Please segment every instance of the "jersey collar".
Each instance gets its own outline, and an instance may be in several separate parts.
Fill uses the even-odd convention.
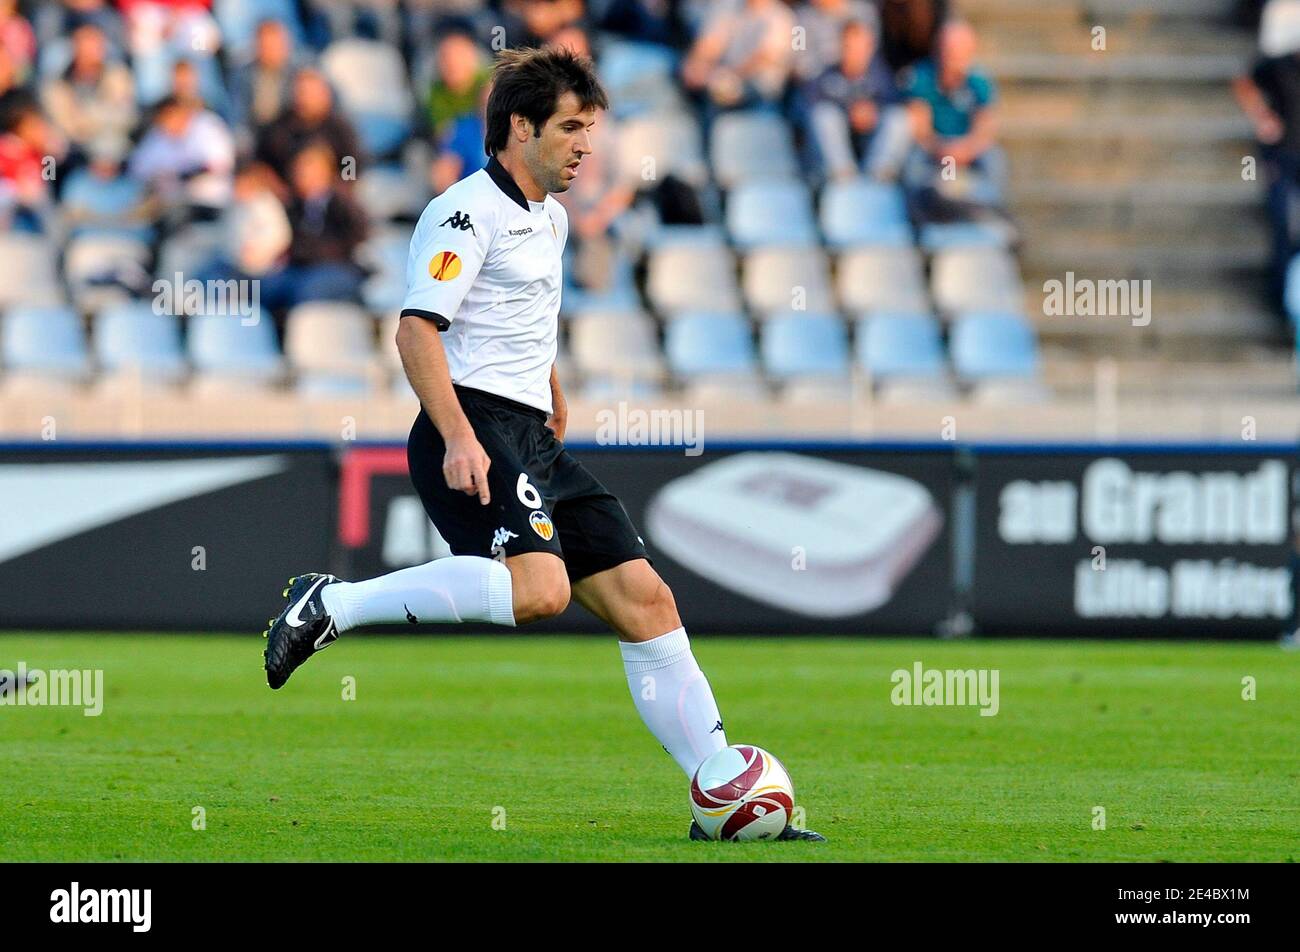
[[[489,159],[486,170],[492,180],[504,194],[526,211],[531,211],[529,203],[521,189],[511,175],[500,163],[494,154]]]

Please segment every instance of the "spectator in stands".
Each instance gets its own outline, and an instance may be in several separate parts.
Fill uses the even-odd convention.
[[[108,40],[111,47],[118,52],[126,50],[125,35],[121,18],[107,0],[62,0],[58,3],[40,3],[32,15],[39,46],[70,34],[79,27],[88,23],[98,27]]]
[[[427,111],[430,129],[436,142],[446,137],[457,120],[478,113],[483,93],[489,82],[491,70],[473,37],[461,30],[453,30],[442,34],[436,49],[436,75],[429,89]]]
[[[876,7],[865,0],[808,0],[796,8],[797,23],[804,31],[802,48],[796,49],[793,58],[793,69],[796,78],[801,81],[815,80],[837,65],[841,60],[843,28],[850,22],[858,22],[868,27],[874,37],[879,31],[879,15]]]
[[[431,169],[431,184],[435,194],[440,194],[457,181],[485,166],[487,161],[484,145],[486,122],[485,116],[488,88],[484,87],[480,91],[478,103],[473,111],[456,117],[446,126],[443,134],[437,141],[437,151]]]
[[[0,214],[14,230],[40,232],[45,230],[45,219],[49,211],[54,174],[66,151],[66,145],[43,114],[34,96],[24,90],[12,90],[0,99]]]
[[[587,5],[592,26],[604,33],[609,33],[640,41],[676,46],[679,38],[685,35],[685,29],[678,16],[680,3],[669,0],[595,0]]]
[[[688,89],[704,94],[709,113],[717,110],[777,104],[784,91],[791,64],[794,13],[780,0],[719,0],[718,10],[706,24],[690,50],[682,67],[682,79]]]
[[[1241,107],[1250,119],[1261,147],[1261,173],[1266,186],[1266,198],[1272,235],[1272,281],[1274,296],[1279,303],[1282,299],[1288,263],[1300,247],[1300,51],[1279,56],[1266,56],[1259,59],[1249,74],[1238,77],[1234,83],[1234,91]]]
[[[913,137],[920,148],[914,151],[907,178],[912,187],[935,189],[941,196],[989,206],[1000,206],[1005,188],[1006,164],[1002,151],[996,144],[995,85],[989,76],[973,64],[977,45],[975,31],[965,22],[951,21],[942,30],[937,58],[918,62],[912,70],[907,92]]]
[[[294,157],[308,141],[324,140],[341,160],[351,159],[350,167],[358,176],[364,164],[361,144],[355,129],[336,107],[333,93],[326,77],[317,69],[305,68],[298,71],[294,79],[292,104],[271,123],[260,130],[255,155],[280,181],[279,190],[283,200],[288,201],[291,190],[285,179]]]
[[[231,71],[231,102],[234,124],[238,127],[265,127],[272,123],[288,106],[294,72],[294,41],[289,29],[279,20],[267,19],[260,22],[256,29],[251,60],[247,65]]]
[[[881,15],[881,48],[887,63],[896,74],[920,61],[933,58],[936,52],[940,33],[949,16],[949,0],[882,0]]]
[[[37,51],[36,38],[32,26],[19,12],[17,0],[0,0],[0,42],[11,59],[20,82],[26,82],[33,70]]]
[[[193,217],[205,220],[215,219],[230,199],[235,156],[232,136],[221,119],[192,100],[171,95],[157,105],[149,130],[129,158],[128,172],[132,177],[147,183],[165,208],[184,217]]]
[[[584,13],[583,0],[505,0],[502,6],[505,41],[508,46],[541,46],[561,30],[580,21]]]
[[[22,88],[17,71],[9,54],[0,45],[0,95]]]
[[[131,134],[138,120],[132,73],[125,64],[110,59],[108,41],[101,28],[89,20],[72,33],[72,59],[67,69],[59,76],[46,81],[42,89],[43,105],[54,123],[68,139],[79,161],[88,158],[92,152],[103,158],[121,161],[129,151]]]
[[[292,228],[285,210],[264,167],[255,162],[244,162],[235,175],[232,204],[223,215],[222,222],[225,229],[224,251],[215,267],[213,279],[222,280],[232,277],[260,278],[285,266],[292,237]]]
[[[290,171],[293,193],[287,212],[291,235],[286,266],[269,272],[261,279],[261,304],[276,312],[309,300],[355,300],[364,275],[352,259],[356,249],[367,236],[368,225],[364,212],[348,190],[342,188],[338,172],[338,158],[326,140],[307,143],[293,158]]]
[[[805,87],[806,108],[813,140],[820,158],[823,174],[830,178],[842,179],[854,177],[860,169],[877,180],[888,181],[895,179],[910,143],[908,115],[888,67],[877,53],[874,27],[851,18],[842,26],[839,62]]]
[[[145,58],[156,56],[166,49],[178,54],[215,54],[221,44],[220,30],[210,13],[212,0],[116,0],[126,22],[128,44],[133,56]]]

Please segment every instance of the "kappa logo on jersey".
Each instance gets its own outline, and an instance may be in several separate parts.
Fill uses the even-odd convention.
[[[458,210],[442,222],[439,227],[447,226],[449,223],[452,228],[462,230],[470,230],[476,237],[476,232],[468,215]]]
[[[502,546],[512,538],[518,538],[517,534],[503,527],[496,529],[492,542],[493,548]]]
[[[442,251],[434,254],[430,261],[429,268],[429,275],[437,281],[449,281],[455,279],[461,272],[462,265],[459,256],[449,251]]]
[[[543,510],[536,510],[529,515],[529,523],[533,530],[543,539],[547,541],[551,540],[554,535],[554,526],[549,516]]]

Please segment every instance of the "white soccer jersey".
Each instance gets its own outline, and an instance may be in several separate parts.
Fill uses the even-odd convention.
[[[549,193],[542,202],[528,201],[515,181],[494,157],[487,166],[453,185],[427,205],[414,231],[407,262],[407,290],[401,314],[433,320],[442,332],[452,382],[494,394],[552,413],[550,374],[556,355],[562,276],[562,255],[568,235],[567,213]]]

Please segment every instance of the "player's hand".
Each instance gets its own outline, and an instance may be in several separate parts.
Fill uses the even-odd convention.
[[[478,495],[481,505],[488,505],[490,498],[487,475],[491,460],[473,434],[449,439],[443,466],[444,476],[449,488],[462,491],[469,495]]]

